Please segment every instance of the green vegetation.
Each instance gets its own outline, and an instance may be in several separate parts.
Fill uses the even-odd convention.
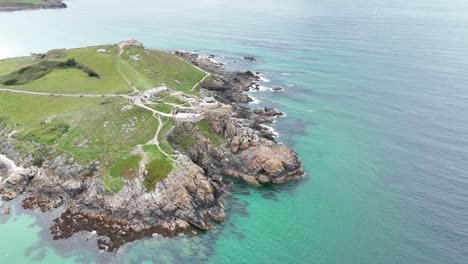
[[[7,74],[24,67],[37,63],[37,61],[33,58],[35,57],[18,57],[20,58],[15,58],[3,60],[0,60],[0,76],[3,75]]]
[[[163,51],[144,50],[142,47],[131,47],[126,49],[125,50],[118,64],[122,73],[127,79],[132,81],[140,90],[144,90],[164,84],[171,88],[185,92],[191,90],[193,86],[205,76],[205,73],[197,69],[188,63],[180,59],[176,56],[170,53]]]
[[[51,61],[43,60],[36,64],[29,66],[23,67],[18,70],[6,75],[0,77],[0,83],[3,83],[5,85],[17,85],[26,84],[41,78],[55,70],[75,69],[81,71],[86,74],[90,77],[99,78],[99,75],[95,71],[84,65],[76,62],[76,59],[71,58],[64,61]]]
[[[175,122],[174,120],[169,118],[161,117],[161,119],[164,124],[160,131],[159,135],[158,136],[159,143],[162,150],[169,155],[174,154],[174,150],[166,139],[166,137],[170,129],[174,126]]]
[[[0,0],[0,7],[7,6],[24,5],[45,5],[48,3],[44,0]]]
[[[147,106],[157,111],[165,113],[171,113],[174,106],[168,104],[162,103],[157,103],[155,104],[148,104]]]
[[[36,65],[41,66],[45,63],[49,63],[53,62],[57,63],[75,60],[81,67],[56,68],[34,79],[20,85],[10,86],[9,89],[24,90],[51,93],[84,93],[95,94],[118,93],[128,93],[132,91],[131,87],[118,71],[115,64],[118,54],[118,48],[115,46],[100,46],[79,49],[65,50],[52,50],[43,55],[10,60],[5,60],[0,62],[0,73],[3,75],[10,75],[14,73],[11,71],[15,66],[26,67]],[[91,68],[93,72],[98,74],[100,78],[94,78],[97,76],[90,76],[90,72],[86,71]],[[42,72],[33,68],[35,73]],[[104,50],[107,52],[98,52],[98,50]]]
[[[123,185],[123,177],[130,177],[129,170],[134,168],[135,158],[130,159],[129,154],[136,145],[148,142],[153,136],[158,124],[152,113],[140,108],[134,108],[124,112],[120,111],[126,104],[126,100],[119,98],[75,98],[52,96],[38,96],[23,94],[0,92],[0,111],[2,115],[1,122],[11,131],[15,130],[20,131],[14,139],[18,149],[27,153],[37,153],[35,159],[39,164],[44,157],[35,150],[35,142],[48,146],[56,147],[55,157],[64,153],[75,158],[80,164],[85,165],[94,160],[100,161],[101,174],[103,178],[105,187],[110,191],[117,192]],[[50,123],[44,124],[44,120],[51,119]]]
[[[122,177],[128,180],[130,180],[137,176],[139,162],[141,157],[137,155],[133,155],[135,156],[129,156],[131,157],[121,159],[115,162],[110,171],[110,176],[113,178],[117,178]]]
[[[156,184],[162,180],[167,177],[174,167],[173,162],[167,157],[162,153],[159,150],[156,146],[152,145],[144,145],[144,151],[147,152],[150,158],[150,162],[146,166],[147,174],[145,175],[145,179],[143,183],[149,192],[155,189]]]
[[[44,144],[52,144],[58,140],[58,139],[69,131],[70,125],[62,122],[54,122],[35,128],[26,133],[22,138],[22,139],[39,143]]]
[[[202,87],[213,79],[213,75],[210,75],[207,77],[201,82],[196,85],[194,90],[198,92],[199,92]]]
[[[192,87],[204,77],[205,73],[172,54],[162,51],[152,51],[137,47],[126,47],[121,53],[117,45],[107,45],[70,50],[52,50],[44,54],[12,59],[0,60],[0,88],[8,87],[10,92],[0,92],[0,125],[3,135],[13,132],[14,136],[8,140],[13,141],[19,152],[33,154],[33,163],[37,166],[42,166],[43,161],[62,155],[73,157],[75,162],[85,166],[94,161],[99,161],[103,184],[109,192],[118,192],[123,186],[125,179],[133,179],[139,171],[140,154],[133,154],[136,146],[143,145],[143,150],[149,158],[146,169],[144,184],[148,190],[153,190],[158,182],[165,178],[175,166],[171,158],[175,151],[166,139],[167,134],[175,123],[171,118],[161,117],[163,124],[157,138],[162,151],[155,145],[144,145],[152,139],[159,124],[151,111],[136,106],[130,107],[127,98],[111,96],[107,94],[127,94],[133,92],[131,83],[141,91],[164,84],[171,88],[199,96],[196,91],[191,91]],[[171,113],[175,105],[190,106],[187,102],[176,96],[171,96],[169,92],[163,90],[157,103],[147,105],[160,112]],[[177,140],[181,148],[188,149],[197,143],[191,134],[180,136]],[[218,139],[202,122],[198,127],[215,143]],[[20,90],[47,93],[51,96],[16,93],[12,90]],[[67,97],[66,94],[97,94],[97,97]]]
[[[205,73],[201,71],[170,53],[163,51],[146,50],[140,47],[127,47],[121,55],[117,44],[67,50],[52,50],[43,55],[4,60],[0,62],[0,84],[10,85],[10,89],[24,90],[51,93],[86,93],[90,94],[129,93],[133,91],[128,83],[133,83],[139,90],[144,90],[165,84],[171,88],[197,95],[197,91],[190,91],[194,85],[204,77]],[[79,66],[71,67],[56,67],[71,60],[76,61]],[[98,74],[100,78],[94,78],[94,74]]]
[[[220,146],[222,143],[224,139],[222,136],[217,134],[213,132],[208,121],[207,120],[203,120],[196,123],[197,126],[200,130],[203,135],[209,139],[210,139],[211,142],[217,146]]]
[[[103,100],[100,98],[76,98],[52,96],[37,96],[24,94],[0,92],[0,113],[4,118],[8,117],[6,121],[7,125],[15,126],[17,130],[37,127],[41,125],[41,122],[49,117],[58,113],[65,113],[89,106]]]
[[[178,135],[175,139],[175,140],[178,146],[180,146],[183,150],[187,151],[196,144],[196,140],[192,135],[187,133],[185,133]]]
[[[189,107],[187,106],[191,106],[188,103],[176,96],[168,96],[163,100],[166,102],[179,105]]]

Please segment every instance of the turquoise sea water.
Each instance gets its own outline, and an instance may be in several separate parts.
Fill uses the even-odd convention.
[[[131,37],[141,40],[150,48],[198,50],[218,55],[232,69],[254,69],[270,80],[265,86],[282,85],[286,91],[279,93],[264,91],[251,94],[259,100],[258,106],[275,106],[286,112],[287,116],[273,125],[279,133],[279,141],[289,144],[301,155],[307,174],[304,180],[266,189],[237,184],[227,202],[228,219],[213,231],[196,237],[156,238],[128,244],[115,255],[99,253],[87,234],[76,235],[71,240],[56,242],[50,240],[47,223],[51,217],[38,213],[26,213],[17,207],[9,218],[0,215],[0,263],[327,263],[468,263],[468,2],[460,0],[445,1],[441,0],[350,0],[229,1],[225,0],[181,1],[110,1],[68,0],[69,9],[0,14],[0,56],[16,56],[61,47],[67,48],[115,42]],[[241,62],[240,56],[255,55],[259,60],[253,64]]]

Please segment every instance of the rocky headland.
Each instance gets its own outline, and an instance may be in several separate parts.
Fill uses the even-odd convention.
[[[205,121],[213,133],[208,135],[194,123],[177,121],[167,134],[167,140],[178,152],[174,159],[175,167],[168,176],[156,184],[154,190],[148,191],[143,184],[146,171],[142,168],[136,178],[125,181],[123,188],[117,193],[110,194],[103,186],[100,176],[100,163],[96,160],[84,166],[79,164],[71,157],[64,154],[49,160],[45,160],[38,166],[32,153],[23,155],[0,129],[0,194],[2,199],[8,201],[22,194],[27,198],[22,201],[22,207],[30,209],[37,209],[45,212],[61,207],[65,211],[53,222],[50,230],[54,239],[65,239],[77,232],[84,231],[96,233],[99,248],[106,251],[114,251],[127,242],[159,234],[168,237],[183,234],[193,235],[199,232],[212,229],[214,223],[223,221],[226,217],[224,210],[224,196],[231,183],[231,177],[240,179],[252,185],[279,184],[289,180],[298,179],[304,174],[300,159],[296,153],[288,147],[275,141],[273,133],[264,126],[283,114],[279,111],[271,108],[252,109],[243,104],[252,100],[245,92],[255,87],[260,81],[259,77],[251,72],[226,72],[221,65],[192,53],[175,52],[176,55],[211,74],[211,78],[201,84],[200,95],[205,96],[212,96],[224,105],[205,114]],[[181,142],[188,134],[191,140]],[[52,147],[47,151],[54,152]]]
[[[65,8],[68,6],[61,0],[45,0],[41,3],[37,3],[37,4],[31,2],[18,0],[16,1],[4,1],[0,0],[0,12],[6,12],[21,11],[26,10],[49,9],[60,9]]]

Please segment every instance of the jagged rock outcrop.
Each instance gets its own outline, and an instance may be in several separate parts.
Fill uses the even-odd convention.
[[[102,187],[97,185],[93,188],[88,188],[85,193],[73,201],[67,212],[55,221],[52,231],[56,238],[66,238],[79,231],[91,231],[96,230],[98,235],[109,237],[113,244],[106,244],[111,250],[117,248],[126,242],[157,233],[167,236],[171,236],[181,233],[195,233],[199,230],[208,230],[212,228],[210,221],[222,221],[225,217],[223,208],[224,204],[221,185],[208,178],[200,167],[196,165],[186,156],[180,155],[176,161],[178,166],[163,180],[157,184],[154,191],[148,192],[142,183],[144,179],[138,178],[127,182],[120,192],[112,196],[107,195]],[[89,225],[96,217],[101,217],[106,224],[102,225],[96,223]],[[77,224],[70,224],[68,218],[76,219]],[[122,229],[126,233],[126,237],[122,238]],[[83,219],[89,220],[85,224]]]
[[[262,136],[260,132],[254,129],[244,126],[244,120],[230,116],[235,115],[230,108],[226,108],[211,111],[206,117],[210,125],[212,133],[225,137],[223,143],[218,146],[203,135],[200,130],[196,125],[189,123],[185,123],[177,124],[167,139],[177,145],[177,138],[183,135],[191,135],[196,143],[185,150],[179,149],[188,155],[193,161],[204,169],[208,175],[227,175],[242,179],[252,184],[267,183],[280,183],[303,176],[303,170],[298,155],[285,145],[279,144]]]
[[[26,194],[27,198],[22,201],[22,206],[27,209],[39,209],[44,212],[65,204],[68,209],[57,219],[51,230],[55,239],[67,238],[79,231],[96,231],[98,235],[108,237],[110,240],[98,240],[99,247],[111,251],[116,249],[127,242],[157,233],[167,236],[172,236],[182,233],[194,234],[199,230],[208,230],[212,228],[211,222],[221,221],[225,218],[222,182],[211,179],[204,173],[203,169],[196,165],[186,155],[180,155],[176,161],[176,168],[164,179],[156,185],[155,190],[148,192],[144,186],[142,176],[131,181],[127,181],[119,193],[112,195],[108,193],[102,185],[98,173],[98,162],[93,162],[85,167],[75,164],[73,159],[68,159],[63,156],[59,156],[50,162],[45,162],[42,168],[32,167],[12,172],[12,168],[4,169],[2,175],[7,177],[0,185],[0,193],[4,200],[11,200],[21,194]]]

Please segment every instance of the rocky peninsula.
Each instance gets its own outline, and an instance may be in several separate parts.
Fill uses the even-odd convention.
[[[150,134],[129,147],[128,156],[119,157],[98,155],[83,159],[96,141],[97,151],[112,137],[94,139],[70,138],[74,133],[75,109],[68,114],[50,113],[34,128],[19,128],[23,125],[3,110],[0,116],[0,196],[7,202],[23,194],[26,198],[21,202],[24,208],[45,212],[62,207],[63,213],[51,223],[51,233],[54,239],[65,239],[80,231],[96,233],[99,250],[114,251],[128,242],[159,234],[168,237],[183,234],[193,235],[214,228],[214,223],[225,221],[224,196],[231,183],[230,179],[237,178],[253,185],[278,184],[300,178],[304,172],[298,155],[287,146],[276,142],[273,134],[264,126],[283,114],[273,108],[251,109],[245,103],[253,100],[244,93],[260,83],[260,78],[252,72],[226,72],[221,65],[191,52],[157,53],[145,49],[141,43],[131,40],[116,45],[90,48],[94,55],[123,59],[136,70],[144,65],[144,71],[151,78],[149,64],[145,64],[146,56],[152,55],[153,64],[164,55],[163,63],[187,67],[203,79],[189,83],[185,75],[177,73],[161,87],[140,91],[140,80],[127,81],[132,89],[131,93],[74,94],[73,100],[93,100],[91,109],[109,109],[116,103],[115,117],[131,121],[114,127],[122,132],[117,136],[109,127],[119,119],[99,119],[101,129],[115,137],[128,133],[124,140],[128,141],[151,127]],[[38,63],[43,67],[51,67],[49,75],[54,74],[54,67],[93,70],[101,79],[90,76],[88,81],[102,83],[106,76],[105,72],[77,56],[83,52],[53,51],[33,59],[34,64],[3,76],[0,62],[0,82],[6,83],[14,77],[15,84],[1,89],[0,98],[13,95],[45,97],[60,100],[67,100],[67,94],[47,93],[24,94],[20,82],[27,82],[22,74],[30,71]],[[67,60],[60,65],[48,63],[52,58],[65,60],[72,53],[76,61]],[[153,128],[149,120],[153,120],[159,124]],[[121,72],[128,64],[119,64]],[[167,111],[163,111],[168,105],[174,107]],[[125,147],[117,147],[116,151]]]
[[[68,6],[61,0],[34,0],[30,1],[20,0],[0,0],[0,12],[9,12],[26,10],[49,9],[58,9],[65,8]]]

